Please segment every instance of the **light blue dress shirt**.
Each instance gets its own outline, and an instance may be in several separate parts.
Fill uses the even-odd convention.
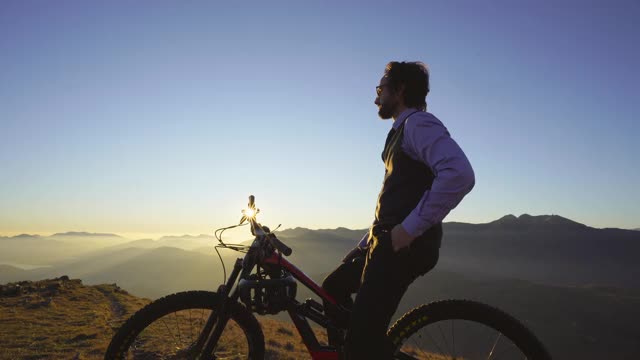
[[[426,191],[416,207],[402,222],[403,228],[410,234],[416,237],[422,234],[433,225],[443,221],[447,214],[458,205],[465,195],[471,191],[475,184],[475,174],[466,156],[460,147],[451,137],[445,126],[432,114],[411,108],[403,111],[393,124],[393,128],[397,129],[405,122],[401,148],[405,154],[414,160],[424,163],[431,169],[435,177],[431,189]],[[365,246],[370,236],[367,232],[359,243],[361,247]]]

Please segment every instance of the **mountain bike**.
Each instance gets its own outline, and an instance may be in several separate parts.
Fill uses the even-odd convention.
[[[240,224],[216,230],[215,235],[219,242],[215,247],[220,258],[219,248],[231,249],[245,254],[243,258],[238,258],[228,279],[223,265],[225,282],[215,291],[189,291],[172,294],[154,301],[139,310],[122,325],[112,339],[104,359],[265,359],[265,343],[262,328],[254,315],[288,313],[312,359],[317,360],[337,360],[342,358],[342,344],[321,344],[308,320],[322,328],[344,334],[345,329],[334,323],[326,314],[329,306],[334,313],[348,316],[349,310],[339,304],[316,283],[285,257],[292,253],[292,249],[279,240],[274,232],[256,221],[256,217],[260,210],[255,206],[255,198],[250,195],[248,209],[243,210]],[[544,346],[521,322],[504,312],[488,305],[468,300],[443,300],[416,307],[403,315],[388,329],[387,338],[395,347],[394,359],[522,359],[547,360],[551,358]],[[224,243],[221,236],[225,230],[248,224],[252,227],[251,232],[255,237],[250,245]],[[301,302],[296,299],[298,282],[312,291],[323,303],[310,299]]]

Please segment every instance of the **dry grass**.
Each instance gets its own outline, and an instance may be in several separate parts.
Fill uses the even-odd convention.
[[[25,282],[3,285],[0,297],[0,359],[71,359],[102,358],[114,331],[129,315],[142,306],[149,301],[137,298],[128,294],[114,285],[83,286],[80,280],[71,280],[64,278],[34,282]]]
[[[303,342],[298,332],[293,324],[262,317],[257,318],[261,324],[265,338],[266,356],[264,358],[268,360],[273,359],[294,360],[303,359],[311,359],[306,347]],[[319,342],[323,345],[327,345],[327,340],[326,331],[319,328],[313,328]]]
[[[56,279],[0,285],[0,359],[101,359],[114,333],[126,319],[150,301],[132,296],[114,284],[110,285],[84,286],[80,280],[71,280],[66,277]],[[263,317],[258,317],[265,335],[266,359],[282,359],[287,360],[310,359],[310,356],[298,332],[293,324]],[[324,329],[314,328],[316,336],[321,344],[327,345],[327,337]],[[233,338],[240,337],[239,329],[237,334],[232,332],[226,333]],[[225,346],[231,351],[234,345],[229,341]],[[189,313],[189,322],[195,321],[195,317]]]
[[[98,359],[102,358],[115,330],[130,316],[150,301],[130,295],[115,285],[83,286],[80,280],[73,280],[64,277],[55,279],[32,282],[22,282],[3,285],[0,289],[0,359]],[[267,354],[266,359],[311,359],[296,329],[292,324],[262,317],[258,317],[264,331]],[[319,341],[326,345],[326,335],[324,331],[316,330]]]

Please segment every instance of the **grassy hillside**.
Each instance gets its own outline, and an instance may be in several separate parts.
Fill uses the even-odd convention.
[[[401,313],[418,304],[444,298],[473,298],[499,307],[520,319],[537,334],[557,359],[600,359],[614,357],[620,359],[635,359],[640,352],[638,345],[640,297],[637,291],[605,288],[554,288],[518,281],[492,282],[478,282],[461,279],[454,281],[454,274],[442,274],[436,272],[418,280],[405,297],[399,309]],[[66,277],[32,282],[24,281],[0,286],[0,359],[101,359],[111,337],[122,322],[151,300],[134,296],[114,284],[86,286],[79,280],[71,280]],[[263,328],[267,350],[267,359],[309,359],[308,354],[292,324],[283,316],[278,319],[271,317],[257,317]],[[322,343],[327,343],[324,330],[316,333]],[[303,299],[308,295],[302,292],[298,298]]]
[[[0,286],[0,359],[102,359],[113,334],[125,319],[150,301],[130,295],[115,284],[107,285],[84,286],[80,280],[69,279],[65,276],[60,278],[31,282],[25,281]],[[267,359],[309,359],[308,354],[292,324],[268,318],[259,317],[265,336],[265,342],[267,349]],[[326,335],[318,331],[317,335],[321,342],[326,343]]]
[[[83,286],[80,280],[69,280],[66,276],[57,279],[32,282],[26,281],[4,285],[0,289],[0,355],[1,359],[94,358],[98,358],[103,355],[114,327],[118,326],[123,317],[144,305],[147,301],[132,296],[115,285]]]

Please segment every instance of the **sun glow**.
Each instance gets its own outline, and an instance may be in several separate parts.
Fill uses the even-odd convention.
[[[252,218],[256,215],[256,211],[253,209],[250,208],[248,209],[243,210],[243,214],[248,218]]]

